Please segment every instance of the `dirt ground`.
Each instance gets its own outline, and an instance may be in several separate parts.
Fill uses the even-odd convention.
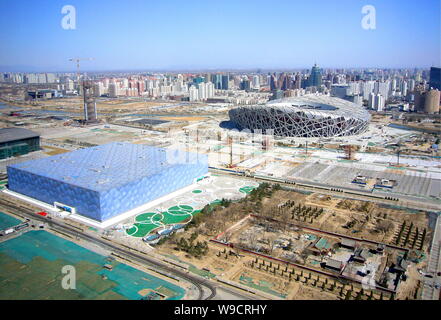
[[[311,223],[307,221],[300,225],[380,242],[392,243],[396,232],[404,221],[411,223],[420,228],[428,228],[428,219],[425,212],[413,213],[393,208],[382,208],[373,203],[352,200],[345,202],[340,198],[333,198],[329,196],[315,193],[309,194],[283,190],[273,192],[272,198],[264,198],[259,213],[277,210],[278,204],[283,204],[290,200],[301,205],[324,209],[323,213]],[[201,269],[209,270],[214,275],[236,282],[243,276],[253,278],[255,282],[263,281],[273,284],[272,289],[280,294],[285,295],[285,299],[316,300],[343,299],[349,287],[344,286],[338,290],[324,290],[319,286],[314,285],[313,278],[319,283],[325,282],[324,276],[313,275],[312,280],[290,281],[286,278],[266,270],[257,269],[252,263],[255,259],[255,255],[245,253],[210,242],[213,233],[198,236],[198,240],[208,241],[209,251],[207,255],[200,259],[188,256],[185,252],[179,252],[174,249],[175,245],[168,242],[160,246],[159,253],[166,255],[172,255],[183,261]],[[411,263],[407,274],[408,279],[400,284],[396,299],[414,299],[415,293],[420,276],[416,268],[423,268],[425,260],[417,265]],[[239,216],[229,214],[224,210],[233,211],[239,209],[232,205],[225,209],[220,209],[228,218],[222,225],[224,231],[237,222],[234,218]],[[229,242],[237,242],[239,236],[249,228],[248,220],[243,224],[238,226],[231,235],[227,235]],[[379,221],[387,221],[392,224],[389,231],[384,232],[374,232]],[[352,221],[356,221],[354,225],[348,229],[342,227]],[[281,249],[274,249],[274,254],[280,253]],[[352,300],[356,295],[357,289],[353,290]],[[375,293],[373,297],[379,299],[379,293]],[[352,230],[360,230],[354,234]],[[295,224],[297,221],[287,221]],[[341,290],[345,293],[342,297]]]
[[[413,213],[402,210],[387,208],[380,208],[377,204],[370,202],[366,212],[359,210],[365,201],[350,200],[346,203],[341,199],[332,198],[328,196],[316,194],[312,194],[306,198],[305,204],[308,204],[322,207],[326,209],[324,214],[314,222],[311,226],[324,230],[380,242],[383,242],[392,244],[397,231],[401,226],[404,221],[408,224],[413,223],[413,225],[421,230],[428,229],[428,218],[424,210],[417,213]],[[389,221],[393,226],[385,232],[376,232],[378,224],[384,221]],[[351,221],[355,221],[355,225],[349,229],[342,227]]]
[[[406,281],[401,282],[400,285],[397,296],[397,299],[403,300],[407,299],[414,300],[415,298],[415,293],[417,293],[417,297],[421,293],[422,285],[421,281],[423,277],[417,272],[418,266],[411,264],[407,270],[408,277]],[[421,266],[418,267],[421,268]]]

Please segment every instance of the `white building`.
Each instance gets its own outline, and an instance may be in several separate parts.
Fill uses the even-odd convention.
[[[385,99],[381,94],[377,94],[371,93],[369,97],[369,105],[368,103],[369,108],[370,108],[379,112],[383,111],[385,106]]]
[[[199,92],[197,88],[193,85],[192,85],[189,90],[189,101],[198,101],[199,99]]]
[[[369,98],[370,94],[374,91],[375,81],[365,81],[367,82],[363,82],[361,86],[361,92],[363,95],[363,99],[365,100],[369,100]]]
[[[116,98],[119,94],[119,86],[114,82],[110,83],[109,82],[109,87],[108,91],[109,93],[109,97]]]
[[[260,89],[260,77],[258,75],[254,75],[252,81],[252,87],[255,89]]]

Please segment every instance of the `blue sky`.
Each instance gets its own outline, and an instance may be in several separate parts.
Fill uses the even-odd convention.
[[[282,68],[300,68],[309,67],[315,62],[326,68],[343,67],[427,67],[440,64],[440,11],[440,0],[311,0],[305,1],[281,0],[204,0],[124,0],[63,0],[0,0],[0,69],[27,68],[31,71],[74,71],[74,65],[66,60],[71,57],[94,57],[95,61],[83,62],[82,70],[164,69]],[[61,8],[65,5],[73,5],[76,9],[76,30],[64,30],[61,26],[62,15]],[[376,30],[365,30],[360,26],[363,15],[361,10],[364,5],[373,5],[376,9]]]

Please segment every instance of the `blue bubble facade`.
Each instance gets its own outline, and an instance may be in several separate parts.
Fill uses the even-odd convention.
[[[77,213],[97,221],[102,222],[130,210],[190,185],[208,172],[208,159],[206,155],[159,148],[143,145],[117,142],[57,155],[42,159],[34,160],[8,166],[8,184],[10,190],[44,202],[52,205],[57,202],[76,208]]]

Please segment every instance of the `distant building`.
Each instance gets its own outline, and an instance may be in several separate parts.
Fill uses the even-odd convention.
[[[441,68],[433,67],[431,67],[430,72],[430,76],[429,87],[432,88],[439,90],[441,90]]]
[[[320,87],[322,83],[322,79],[321,70],[316,64],[315,63],[311,70],[311,73],[309,79],[309,86],[311,86]]]
[[[243,79],[245,80],[242,80],[240,87],[241,90],[249,91],[251,89],[250,82],[248,79]]]
[[[199,99],[199,91],[196,87],[192,85],[189,90],[189,101],[198,101]]]
[[[84,81],[82,86],[83,90],[83,101],[84,121],[85,121],[89,123],[94,123],[98,121],[97,116],[96,101],[94,97],[94,84],[90,81]]]
[[[229,76],[228,74],[226,75],[222,75],[221,89],[224,90],[228,90],[229,88]]]
[[[331,86],[331,95],[342,99],[346,97],[349,93],[350,88],[349,85],[345,84],[335,84]]]
[[[440,91],[435,89],[428,91],[425,92],[421,90],[416,91],[415,93],[415,97],[414,101],[415,109],[418,112],[422,112],[430,114],[438,113],[440,109]]]
[[[436,90],[431,90],[426,92],[425,95],[424,108],[424,112],[430,114],[439,113],[440,109],[440,91],[435,89]]]
[[[222,75],[220,74],[216,74],[212,75],[212,82],[214,83],[215,89],[220,89],[221,91],[222,87]]]
[[[383,111],[385,106],[385,99],[381,94],[377,94],[371,93],[369,96],[369,100],[368,104],[369,108],[370,108],[379,112]]]
[[[109,85],[108,94],[109,92],[109,97],[114,98],[118,97],[119,93],[119,88],[116,83],[110,83]]]
[[[273,100],[282,99],[284,96],[284,91],[280,90],[274,90],[272,91],[272,95],[269,99],[269,100]]]
[[[59,92],[57,90],[53,89],[40,89],[38,90],[31,90],[27,91],[27,96],[33,99],[50,99],[55,98],[60,96]]]
[[[260,79],[258,75],[254,75],[252,80],[252,84],[254,89],[260,89]]]
[[[0,131],[0,159],[3,159],[15,156],[23,155],[40,149],[40,138],[39,134],[27,129],[21,128],[2,128]]]

